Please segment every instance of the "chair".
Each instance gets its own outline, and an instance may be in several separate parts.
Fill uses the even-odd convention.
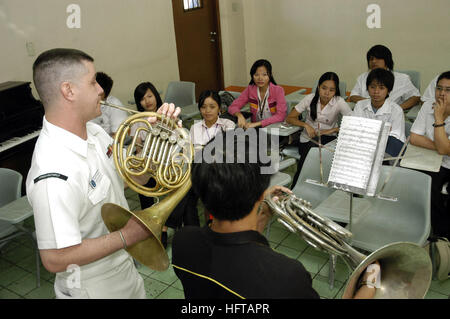
[[[413,123],[412,123],[408,120],[406,120],[405,123],[405,135],[406,139],[410,134],[410,131]]]
[[[292,190],[295,195],[311,203],[313,209],[332,194],[336,190],[320,185],[318,185],[307,182],[307,180],[312,180],[320,183],[321,178],[320,171],[319,148],[314,147],[309,150],[296,184]],[[333,157],[333,153],[322,147],[322,153],[323,175],[324,183],[328,182],[328,178],[331,167]]]
[[[430,219],[431,191],[431,177],[424,173],[418,171],[400,167],[382,166],[377,193],[387,177],[393,168],[393,174],[383,190],[383,194],[398,198],[396,202],[372,197],[366,199],[370,202],[370,207],[367,213],[360,216],[352,225],[352,245],[359,248],[369,251],[374,251],[390,243],[399,242],[412,242],[422,246],[426,243],[431,227]]]
[[[32,210],[28,203],[26,196],[21,197],[21,188],[23,176],[20,173],[10,169],[4,168],[0,168],[0,242],[0,249],[16,237],[23,235],[28,235],[32,240],[36,255],[37,277],[37,286],[40,287],[40,264],[39,253],[33,232],[23,227],[23,221],[33,215]]]
[[[181,112],[180,117],[183,120],[192,118],[200,114],[198,107],[196,104],[195,89],[195,82],[179,81],[173,81],[168,84],[168,87],[165,95],[164,102],[168,103],[172,103],[176,106],[181,108]]]
[[[420,92],[421,83],[420,76],[420,72],[412,70],[397,70],[397,72],[402,73],[409,75],[410,79],[413,84],[419,91]]]

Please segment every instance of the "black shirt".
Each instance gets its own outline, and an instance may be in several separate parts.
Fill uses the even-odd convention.
[[[172,261],[176,275],[181,280],[186,298],[212,298],[216,299],[235,298],[320,298],[312,287],[312,278],[300,262],[273,251],[265,237],[255,231],[249,231],[230,233],[216,233],[206,226],[202,228],[188,226],[175,233],[172,245]]]

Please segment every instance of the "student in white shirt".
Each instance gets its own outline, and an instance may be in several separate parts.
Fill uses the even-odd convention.
[[[424,172],[432,177],[431,198],[431,220],[433,235],[446,237],[450,240],[450,211],[449,194],[445,195],[441,193],[443,187],[446,183],[450,183],[450,70],[438,76],[435,92],[435,101],[428,101],[424,103],[411,129],[411,144],[429,149],[435,150],[444,157],[439,172]]]
[[[231,120],[219,117],[221,101],[219,94],[215,91],[207,90],[201,93],[199,97],[198,106],[203,120],[197,122],[190,127],[191,142],[193,143],[195,151],[201,150],[210,140],[214,138],[216,134],[222,131],[231,130],[235,129],[235,123]],[[196,206],[198,201],[198,196],[191,190],[184,199],[187,201],[184,216],[191,216],[187,218],[191,218],[197,216],[197,223],[198,221],[198,215]],[[211,220],[209,214],[205,209],[205,221]],[[178,206],[182,206],[181,202]]]
[[[113,137],[117,131],[120,125],[127,119],[129,115],[125,111],[107,106],[101,104],[101,115],[91,121],[101,126],[109,135]],[[103,72],[96,72],[96,79],[97,83],[101,86],[104,92],[102,96],[102,100],[105,100],[107,103],[120,106],[124,106],[121,101],[117,98],[110,95],[111,90],[114,82],[110,76]]]
[[[204,147],[219,131],[223,131],[235,128],[235,124],[233,121],[219,117],[221,101],[219,94],[214,91],[206,90],[200,94],[199,98],[198,107],[204,120],[198,121],[190,128],[191,140],[196,150]]]
[[[305,128],[300,136],[299,151],[300,157],[297,169],[293,179],[292,186],[294,188],[306,157],[311,147],[318,147],[315,143],[311,142],[310,139],[318,140],[319,132],[321,136],[321,143],[324,144],[336,139],[339,129],[338,125],[339,115],[350,115],[352,111],[344,99],[340,96],[339,85],[339,78],[335,72],[326,72],[320,78],[315,93],[307,96],[292,109],[286,120],[287,123]],[[308,113],[305,121],[299,120],[299,116],[305,111]]]
[[[362,100],[357,103],[353,111],[353,115],[356,116],[380,120],[391,123],[391,130],[389,134],[388,142],[386,148],[386,152],[392,156],[398,156],[406,139],[405,134],[405,126],[404,113],[400,106],[395,103],[388,98],[393,87],[394,83],[394,75],[390,71],[380,68],[371,71],[367,77],[366,86],[370,96],[370,100]]]
[[[412,83],[408,75],[403,73],[394,72],[394,63],[391,51],[386,47],[382,45],[375,45],[368,51],[366,55],[369,71],[365,72],[358,77],[355,85],[350,94],[349,102],[357,103],[358,101],[369,98],[369,94],[366,85],[367,77],[370,71],[376,68],[382,68],[391,71],[393,74],[395,79],[393,87],[389,95],[390,100],[399,105],[402,109],[406,110],[420,103],[420,92]]]

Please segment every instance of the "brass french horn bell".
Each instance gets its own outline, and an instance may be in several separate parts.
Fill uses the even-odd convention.
[[[104,105],[121,109],[130,112],[136,113],[125,120],[120,126],[116,133],[113,145],[113,154],[115,165],[120,175],[130,188],[142,195],[150,197],[166,196],[160,202],[144,210],[132,212],[116,204],[108,203],[102,206],[101,212],[104,223],[110,232],[116,231],[125,226],[131,216],[135,216],[152,234],[149,238],[127,248],[128,252],[139,262],[152,269],[160,271],[167,269],[169,265],[169,258],[160,240],[162,229],[167,219],[174,209],[191,187],[190,174],[193,155],[193,149],[189,134],[185,129],[178,127],[175,121],[155,112],[136,112],[108,103],[100,102]],[[133,176],[139,176],[147,173],[156,181],[156,185],[151,188],[141,185],[133,180]],[[137,127],[132,141],[126,146],[125,141],[133,126]],[[147,117],[157,117],[157,122],[153,124],[148,123]],[[136,156],[135,151],[137,147],[143,150]],[[145,137],[142,143],[140,137]]]

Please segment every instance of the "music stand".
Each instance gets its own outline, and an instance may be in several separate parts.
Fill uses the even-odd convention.
[[[328,186],[347,192],[350,196],[349,229],[351,232],[352,224],[352,216],[353,196],[354,194],[370,196],[375,196],[377,186],[391,124],[382,121],[352,116],[344,116],[341,124],[328,181]]]

